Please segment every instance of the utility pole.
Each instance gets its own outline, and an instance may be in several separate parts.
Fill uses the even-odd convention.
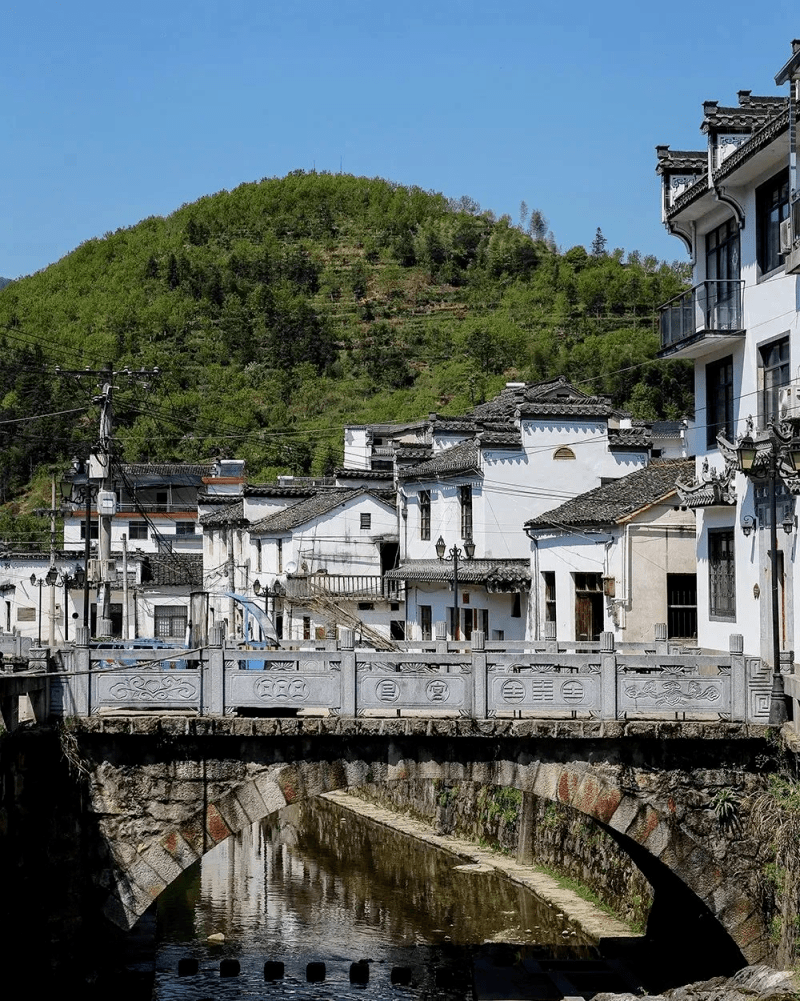
[[[54,568],[56,564],[56,484],[55,475],[51,476],[51,509],[50,513],[51,517],[50,536],[50,568]],[[48,640],[51,650],[55,645],[55,597],[56,593],[55,582],[50,586],[49,629]]]
[[[72,371],[56,368],[56,374],[81,378],[91,378],[98,379],[102,388],[100,395],[93,398],[93,402],[100,405],[99,439],[96,448],[96,460],[99,470],[100,487],[97,494],[98,526],[98,564],[97,619],[96,632],[99,637],[112,635],[111,610],[111,598],[112,584],[116,584],[116,572],[111,573],[111,529],[113,517],[116,512],[116,498],[112,468],[113,444],[113,384],[116,377],[122,375],[132,379],[147,379],[159,376],[159,368],[138,371],[125,368],[116,372],[108,361],[100,370],[82,370]],[[85,595],[88,599],[88,558],[90,533],[90,494],[89,483],[91,470],[87,470],[86,544],[87,582]],[[88,600],[84,604],[84,622],[88,620]]]
[[[100,571],[100,579],[97,597],[97,635],[101,637],[112,636],[112,627],[110,611],[111,601],[111,581],[110,576],[111,554],[111,527],[113,515],[116,509],[113,479],[111,467],[113,421],[112,416],[113,371],[108,363],[102,371],[103,383],[101,396],[94,398],[101,406],[99,444],[102,474],[102,480],[98,498],[98,552]]]

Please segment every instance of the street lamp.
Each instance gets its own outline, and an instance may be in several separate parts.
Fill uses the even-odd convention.
[[[745,434],[740,438],[734,449],[739,469],[750,479],[769,483],[770,525],[771,604],[773,660],[772,684],[769,717],[769,724],[780,725],[788,719],[783,677],[780,668],[779,581],[777,521],[777,480],[800,472],[800,442],[794,421],[786,421],[779,424],[772,422],[764,429],[754,434],[752,428],[752,419],[748,418]],[[785,533],[790,534],[795,524],[795,517],[789,513],[782,523]],[[748,536],[756,521],[751,517],[743,520],[743,532]]]
[[[269,619],[269,598],[271,593],[274,594],[274,592],[270,592],[269,585],[264,585],[262,586],[259,579],[256,579],[253,584],[253,589],[256,596],[260,596],[263,592],[264,600],[264,608],[265,614]]]
[[[445,557],[453,563],[454,612],[454,639],[458,641],[460,629],[458,594],[458,567],[459,561],[465,554],[468,561],[473,559],[475,552],[475,545],[470,535],[464,541],[464,552],[459,548],[453,545],[448,552],[444,538],[440,535],[435,545],[437,557],[440,561],[444,561]]]
[[[41,647],[42,592],[42,588],[45,584],[51,586],[56,582],[58,574],[57,569],[52,565],[48,570],[44,577],[37,578],[35,573],[31,573],[30,580],[31,585],[39,588],[38,610],[37,637],[37,646]]]
[[[64,643],[68,642],[69,638],[69,617],[68,600],[69,588],[74,585],[81,589],[84,585],[86,576],[84,568],[78,564],[72,575],[62,569],[60,583],[64,588]]]
[[[72,463],[72,477],[62,482],[61,489],[64,501],[74,504],[85,503],[85,522],[84,559],[87,570],[83,577],[83,624],[88,630],[89,620],[89,579],[88,570],[91,548],[91,507],[93,498],[97,496],[99,485],[91,482],[88,460],[76,457]]]

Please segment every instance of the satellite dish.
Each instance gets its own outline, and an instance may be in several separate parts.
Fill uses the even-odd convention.
[[[297,569],[297,565],[295,561],[290,561],[286,566],[286,574],[294,574]]]

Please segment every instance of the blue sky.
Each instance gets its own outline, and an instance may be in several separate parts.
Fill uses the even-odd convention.
[[[701,7],[608,0],[508,0],[491,3],[474,0],[247,0],[142,0],[126,6],[113,0],[28,0],[6,7],[0,44],[0,74],[5,140],[0,161],[0,276],[13,278],[45,267],[88,239],[227,187],[300,168],[378,176],[479,201],[482,207],[517,218],[521,200],[545,213],[559,246],[589,245],[599,225],[612,246],[682,260],[683,246],[661,229],[654,147],[701,148],[701,102],[735,103],[738,89],[778,94],[773,77],[789,56],[791,38],[800,37],[800,7],[795,0],[764,4],[732,0],[712,11]]]

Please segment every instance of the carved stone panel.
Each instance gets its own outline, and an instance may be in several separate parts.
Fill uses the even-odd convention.
[[[307,672],[248,672],[232,672],[226,676],[226,705],[247,708],[323,708],[340,706],[340,674],[311,674]]]
[[[620,712],[633,713],[638,711],[669,712],[707,712],[730,713],[730,677],[692,679],[685,677],[661,677],[638,680],[626,678],[620,680],[618,692],[618,707]]]
[[[534,675],[492,676],[489,682],[489,709],[494,712],[512,709],[527,710],[588,711],[599,708],[599,679],[593,675],[566,675],[553,672],[546,674],[538,672]]]
[[[94,684],[93,699],[94,707],[106,706],[123,707],[127,705],[138,708],[150,705],[162,708],[183,708],[198,704],[200,687],[198,671],[145,671],[126,673],[109,672],[105,674],[99,673],[92,679]]]
[[[449,709],[458,710],[465,706],[466,681],[463,675],[446,674],[434,675],[428,674],[414,675],[404,672],[389,676],[376,674],[360,675],[358,701],[362,708],[421,709]]]

